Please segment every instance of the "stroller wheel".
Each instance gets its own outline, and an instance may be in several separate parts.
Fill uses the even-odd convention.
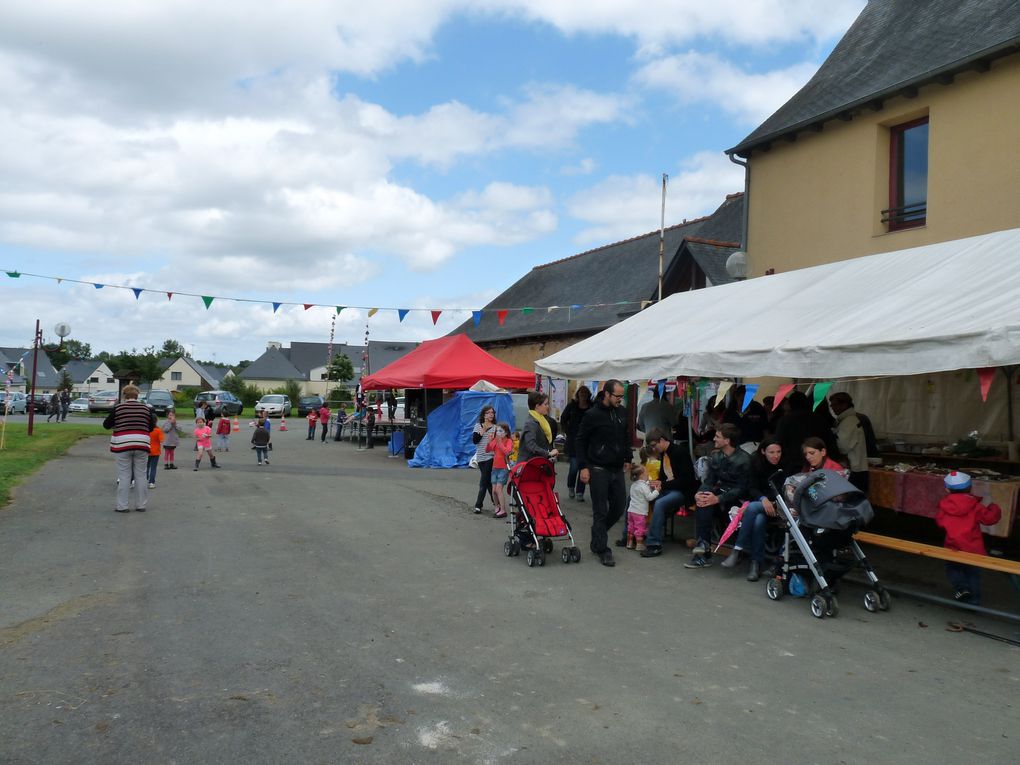
[[[888,591],[881,587],[878,589],[879,603],[879,609],[882,611],[887,611],[890,607],[891,603]]]
[[[561,559],[563,563],[570,563],[572,558],[570,548],[564,547],[561,551]]]
[[[537,551],[536,556],[537,566],[541,567],[545,565],[545,557],[543,553]]]
[[[880,599],[878,593],[875,591],[867,591],[864,595],[864,606],[866,610],[873,613],[878,611],[880,606]]]
[[[835,596],[831,596],[826,599],[826,616],[831,617],[837,616],[839,612],[838,602]]]
[[[526,560],[528,567],[535,567],[538,557],[537,551],[533,549],[527,552]]]
[[[581,554],[579,548],[575,546],[575,547],[570,548],[570,552],[571,560],[576,563],[579,563],[581,559]]]
[[[542,551],[547,554],[553,552],[554,546],[552,540],[546,538],[542,540]]]
[[[766,588],[766,594],[771,600],[778,601],[784,596],[783,580],[774,577],[767,579]]]
[[[504,542],[503,550],[506,557],[511,557],[513,554],[513,546],[512,542],[508,540]]]
[[[812,615],[820,619],[826,615],[826,603],[824,598],[820,595],[814,595],[810,602],[810,607]]]

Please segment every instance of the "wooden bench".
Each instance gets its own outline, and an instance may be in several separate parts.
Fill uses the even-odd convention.
[[[937,546],[865,532],[859,532],[854,536],[858,542],[941,560],[969,565],[1013,575],[1020,576],[1020,562],[1002,558],[957,551]]]

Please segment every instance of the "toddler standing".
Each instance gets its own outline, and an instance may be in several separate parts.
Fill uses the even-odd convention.
[[[179,437],[183,434],[177,421],[175,413],[172,409],[167,412],[167,418],[162,427],[164,434],[163,442],[164,454],[164,469],[173,470],[177,469],[174,463],[175,451],[179,443]]]
[[[987,556],[980,525],[993,525],[1001,519],[1001,509],[995,502],[985,506],[980,498],[970,493],[972,483],[970,475],[954,470],[944,478],[944,484],[948,493],[940,502],[935,522],[946,531],[945,548]],[[955,562],[946,562],[946,575],[954,589],[956,600],[980,606],[980,571],[977,567]]]
[[[319,411],[313,408],[308,411],[306,418],[308,427],[307,437],[306,440],[314,440],[317,425],[319,421]]]
[[[493,453],[493,464],[491,470],[491,480],[493,500],[496,507],[494,518],[503,518],[507,516],[506,503],[504,488],[509,477],[508,458],[515,445],[510,435],[508,423],[497,423],[495,430],[495,435],[486,445],[486,451]]]
[[[229,451],[229,439],[231,431],[231,421],[225,413],[221,415],[217,425],[216,431],[218,448],[223,451]]]
[[[146,472],[147,474],[148,488],[155,488],[156,474],[158,467],[161,450],[161,446],[165,437],[164,431],[157,423],[150,434],[150,446]]]
[[[212,429],[206,424],[206,420],[202,417],[196,418],[196,426],[194,430],[194,434],[196,441],[197,456],[193,470],[198,471],[203,455],[208,453],[209,458],[212,468],[219,468],[212,450]]]
[[[659,494],[657,483],[648,481],[648,471],[644,465],[636,465],[631,468],[631,475],[630,502],[627,515],[627,549],[646,550],[645,539],[647,528],[647,517],[649,509],[649,503],[658,498]]]
[[[270,431],[265,427],[264,416],[260,414],[252,435],[251,441],[256,452],[257,462],[258,465],[269,464],[268,453],[268,449],[270,442]]]

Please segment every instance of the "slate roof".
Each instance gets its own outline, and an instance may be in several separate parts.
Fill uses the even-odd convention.
[[[60,375],[53,366],[45,351],[40,347],[38,356],[36,382],[37,387],[54,387],[59,383]],[[16,366],[24,355],[24,362],[25,380],[31,380],[32,363],[31,348],[0,347],[0,354],[6,357],[10,365]]]
[[[226,375],[231,369],[230,365],[216,364],[204,364],[200,365],[196,363],[194,366],[199,366],[214,383],[214,387],[218,388]]]
[[[73,359],[67,362],[62,369],[67,371],[75,384],[85,383],[104,362],[98,359],[87,359],[83,360]]]
[[[987,68],[988,63],[996,58],[1020,51],[1020,11],[1016,0],[871,0],[811,80],[784,105],[735,147],[726,151],[746,157],[754,150],[778,138],[841,116],[848,117],[852,110],[867,106],[879,108],[884,98],[910,92],[914,88],[936,82],[950,83],[952,75],[971,68]]]
[[[280,349],[271,346],[257,359],[240,373],[240,378],[248,380],[255,379],[278,380],[307,380],[307,374],[297,369]]]
[[[475,343],[567,334],[589,334],[604,329],[637,312],[642,301],[652,299],[657,295],[658,273],[659,230],[536,267],[487,305],[478,327],[471,318],[451,333],[466,333]],[[668,271],[687,237],[729,243],[739,242],[742,235],[744,196],[740,193],[730,195],[712,215],[665,228],[664,271]],[[718,284],[730,281],[724,269],[720,277],[713,263],[712,283]],[[503,326],[498,325],[497,309],[510,309]],[[520,308],[535,307],[534,312],[522,314]],[[574,310],[573,305],[591,306]],[[707,260],[711,259],[699,249],[699,253]],[[558,306],[549,312],[548,306]]]
[[[726,270],[725,264],[730,254],[740,249],[740,242],[726,242],[690,237],[685,240],[679,254],[681,254],[686,250],[705,274],[710,285],[715,286],[732,282],[732,278]]]
[[[417,347],[418,343],[410,342],[376,341],[368,340],[368,351],[369,373],[375,373],[409,353]]]

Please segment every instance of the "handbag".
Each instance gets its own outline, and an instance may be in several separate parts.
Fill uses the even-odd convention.
[[[477,469],[478,467],[478,461],[477,454],[473,454],[470,459],[468,464],[470,468]]]

